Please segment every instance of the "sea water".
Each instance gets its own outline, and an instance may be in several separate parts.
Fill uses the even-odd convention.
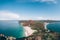
[[[24,33],[24,29],[19,22],[20,21],[14,20],[0,20],[0,34],[4,34],[6,36],[11,36],[17,38],[25,37]]]
[[[48,30],[55,32],[56,32],[60,33],[60,22],[53,22],[55,23],[50,23],[46,26]]]

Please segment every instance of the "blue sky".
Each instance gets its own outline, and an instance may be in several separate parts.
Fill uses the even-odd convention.
[[[0,12],[1,16],[0,14],[0,20],[2,20],[3,18],[3,20],[7,19],[11,20],[10,19],[14,20],[18,19],[16,20],[32,20],[30,19],[35,20],[49,20],[47,19],[54,20],[60,20],[60,1],[58,0],[0,0]],[[12,19],[12,17],[13,17],[13,18]]]

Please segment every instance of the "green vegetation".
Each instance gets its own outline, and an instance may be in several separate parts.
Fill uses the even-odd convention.
[[[30,24],[31,28],[35,30],[37,30],[37,32],[36,32],[31,36],[33,37],[34,36],[35,37],[40,36],[42,40],[57,40],[56,36],[57,34],[57,33],[49,31],[46,29],[44,29],[44,22],[35,22],[34,24]]]

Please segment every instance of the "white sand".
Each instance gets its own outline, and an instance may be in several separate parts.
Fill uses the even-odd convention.
[[[31,27],[27,26],[25,26],[24,29],[25,29],[25,33],[26,37],[32,35],[36,30],[31,29]]]

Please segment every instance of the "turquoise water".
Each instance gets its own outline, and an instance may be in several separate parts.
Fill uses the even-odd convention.
[[[20,23],[19,25],[19,22],[15,20],[0,20],[0,34],[4,34],[6,36],[12,36],[18,38],[25,37],[25,33],[24,35],[25,32],[24,29],[21,25]],[[51,23],[46,26],[48,29],[48,30],[56,32],[59,32],[60,34],[60,22],[54,22],[56,23]]]
[[[60,33],[60,22],[54,22],[56,23],[51,23],[47,25],[47,29],[51,31]]]
[[[12,36],[18,38],[25,37],[24,33],[24,29],[23,28],[19,23],[18,21],[14,20],[8,20],[10,21],[6,20],[0,20],[0,34],[3,34],[7,36]]]

